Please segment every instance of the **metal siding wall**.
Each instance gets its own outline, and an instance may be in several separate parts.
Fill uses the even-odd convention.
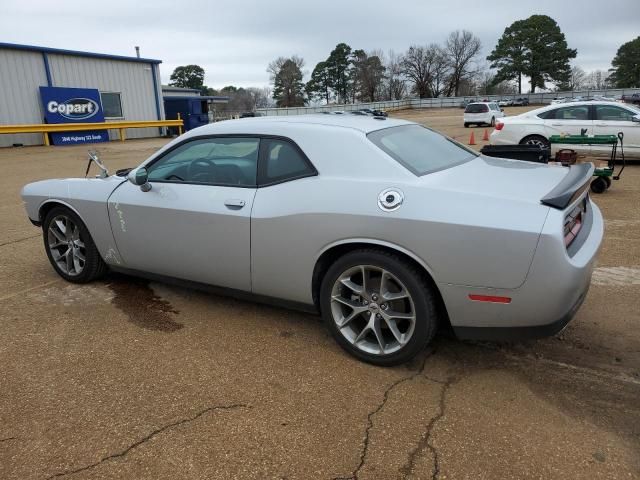
[[[150,64],[56,54],[49,53],[48,58],[54,87],[69,87],[96,88],[101,91],[120,92],[124,120],[156,120],[157,118],[152,69],[158,67]],[[130,129],[126,131],[127,138],[137,138],[156,137],[159,133],[157,128],[147,128],[143,129]],[[118,130],[109,130],[110,140],[119,139]]]
[[[0,124],[25,124],[42,123],[43,117],[38,87],[47,85],[46,76],[42,53],[7,49],[0,49],[0,101]],[[0,147],[10,146],[15,143],[21,143],[25,145],[41,145],[44,137],[40,134],[16,134],[14,135],[0,135]]]

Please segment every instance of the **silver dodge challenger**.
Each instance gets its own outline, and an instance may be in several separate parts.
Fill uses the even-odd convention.
[[[587,193],[594,166],[587,164],[563,167],[483,156],[430,129],[411,122],[381,117],[341,115],[311,115],[292,117],[265,117],[226,121],[197,128],[171,141],[139,166],[109,175],[97,157],[92,157],[102,171],[97,177],[48,180],[28,184],[21,191],[31,223],[42,227],[46,254],[56,272],[70,282],[87,283],[111,270],[319,312],[339,345],[358,358],[379,365],[393,365],[409,360],[430,342],[439,326],[449,324],[460,339],[513,340],[554,335],[568,323],[584,300],[603,235],[603,218]]]

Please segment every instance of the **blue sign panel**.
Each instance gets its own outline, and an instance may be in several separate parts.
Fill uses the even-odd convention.
[[[98,123],[104,122],[104,118],[99,91],[95,89],[51,87],[40,87],[40,93],[46,120],[49,124],[72,123]],[[51,133],[53,145],[64,145],[86,143],[104,142],[109,140],[108,133],[105,129],[95,131],[86,131]]]

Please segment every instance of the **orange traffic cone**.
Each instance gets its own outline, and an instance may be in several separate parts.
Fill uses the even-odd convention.
[[[476,145],[475,140],[474,132],[472,131],[470,135],[469,141],[468,145]]]
[[[482,140],[485,141],[489,141],[489,136],[488,129],[486,129],[485,128],[484,133]]]

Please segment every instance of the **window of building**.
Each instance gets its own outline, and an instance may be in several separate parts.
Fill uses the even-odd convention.
[[[106,118],[124,118],[122,107],[121,98],[121,92],[100,92],[101,100],[104,116]]]

